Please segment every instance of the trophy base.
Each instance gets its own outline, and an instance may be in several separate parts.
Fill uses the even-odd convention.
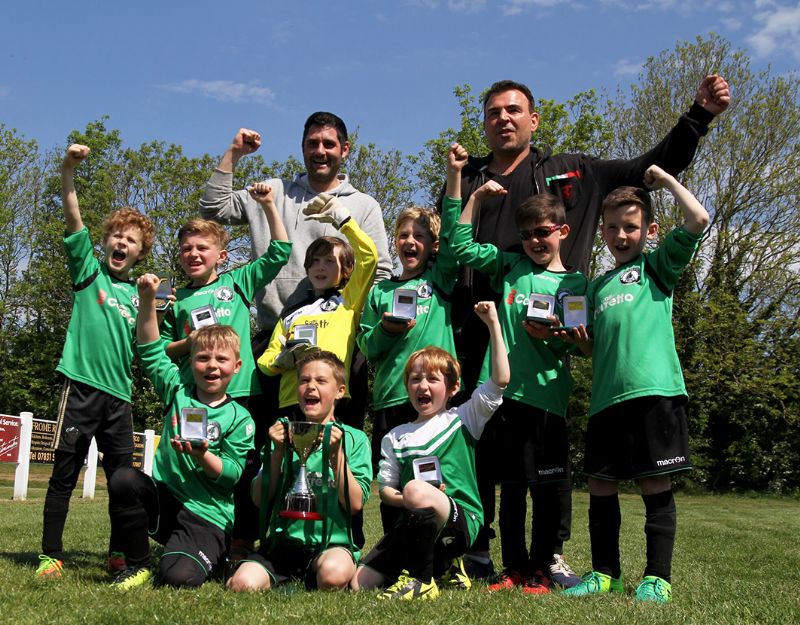
[[[296,511],[288,510],[284,510],[279,512],[279,516],[295,520],[299,520],[314,521],[322,520],[322,515],[316,512]]]

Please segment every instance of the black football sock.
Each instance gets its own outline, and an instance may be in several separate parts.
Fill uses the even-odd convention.
[[[619,534],[621,522],[618,494],[605,496],[590,495],[589,526],[593,570],[618,578],[621,573],[619,550]]]
[[[674,498],[672,489],[652,495],[641,495],[645,505],[645,526],[647,563],[643,576],[656,576],[662,578],[667,582],[671,582],[671,564],[675,539],[677,518]]]
[[[428,583],[433,577],[433,565],[435,541],[439,531],[435,510],[431,507],[419,509],[408,509],[405,532],[407,551],[408,572],[411,576]]]

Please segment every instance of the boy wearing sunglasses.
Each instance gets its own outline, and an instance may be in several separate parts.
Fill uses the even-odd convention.
[[[492,244],[479,244],[474,241],[472,223],[483,199],[508,193],[498,182],[491,180],[474,191],[463,210],[458,224],[453,223],[460,204],[460,169],[453,175],[454,166],[449,174],[443,213],[443,232],[451,228],[451,250],[459,262],[486,274],[495,290],[502,294],[498,314],[511,368],[511,381],[506,388],[496,430],[504,450],[502,466],[496,467],[501,483],[499,526],[502,546],[503,572],[488,586],[489,590],[502,590],[520,586],[525,594],[545,594],[553,586],[549,571],[559,528],[558,483],[568,478],[568,435],[565,414],[573,383],[563,357],[570,345],[553,335],[549,329],[563,323],[562,300],[567,295],[585,295],[588,280],[580,273],[568,270],[561,261],[560,246],[569,234],[564,205],[557,196],[546,194],[532,196],[520,205],[514,217],[524,253],[503,252]],[[532,502],[531,545],[527,548],[525,523],[528,493]],[[549,313],[529,321],[536,304],[550,302]],[[451,149],[450,159],[467,159],[466,150],[455,144]],[[488,352],[479,381],[490,377]],[[580,325],[576,330],[582,339],[586,333]]]

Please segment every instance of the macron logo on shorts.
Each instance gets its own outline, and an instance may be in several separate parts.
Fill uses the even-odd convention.
[[[682,456],[678,456],[673,458],[667,459],[657,460],[656,462],[657,466],[667,466],[682,463],[686,461],[686,458]]]

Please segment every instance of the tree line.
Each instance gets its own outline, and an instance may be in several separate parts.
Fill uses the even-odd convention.
[[[582,152],[604,158],[626,158],[645,152],[663,137],[690,103],[700,76],[718,72],[731,83],[732,105],[713,124],[694,161],[679,178],[708,208],[712,219],[699,253],[676,289],[674,317],[677,344],[690,396],[690,432],[695,471],[682,480],[708,489],[789,492],[800,490],[800,259],[798,199],[800,195],[800,78],[752,69],[748,55],[712,33],[649,58],[630,90],[601,95],[592,90],[578,93],[565,102],[536,98],[541,121],[533,141],[559,152]],[[0,122],[0,394],[0,412],[32,411],[37,418],[55,418],[60,388],[56,367],[63,345],[72,300],[62,242],[64,227],[60,198],[59,165],[66,145],[77,142],[90,146],[93,154],[77,172],[75,182],[85,222],[97,243],[103,218],[114,208],[128,204],[145,212],[157,226],[156,246],[141,271],[165,271],[180,277],[176,233],[182,224],[196,215],[203,186],[218,160],[217,156],[187,157],[180,146],[156,140],[136,148],[125,146],[121,132],[104,117],[70,133],[61,147],[47,150]],[[433,205],[443,185],[446,148],[456,140],[476,155],[489,152],[483,140],[481,98],[468,84],[454,87],[460,123],[426,142],[416,155],[383,149],[354,137],[346,168],[353,185],[376,198],[382,206],[390,242],[395,214],[410,203]],[[573,457],[579,478],[592,364],[577,357],[572,362],[576,385],[571,404]],[[236,169],[234,185],[274,176],[289,176],[303,169],[296,157],[268,163],[260,154],[244,159]],[[161,409],[148,381],[135,370],[134,411],[137,428],[160,427]],[[668,195],[656,194],[655,201],[662,236],[680,221],[680,212]],[[247,228],[232,230],[230,266],[249,260]],[[589,277],[607,270],[610,262],[597,238]]]

